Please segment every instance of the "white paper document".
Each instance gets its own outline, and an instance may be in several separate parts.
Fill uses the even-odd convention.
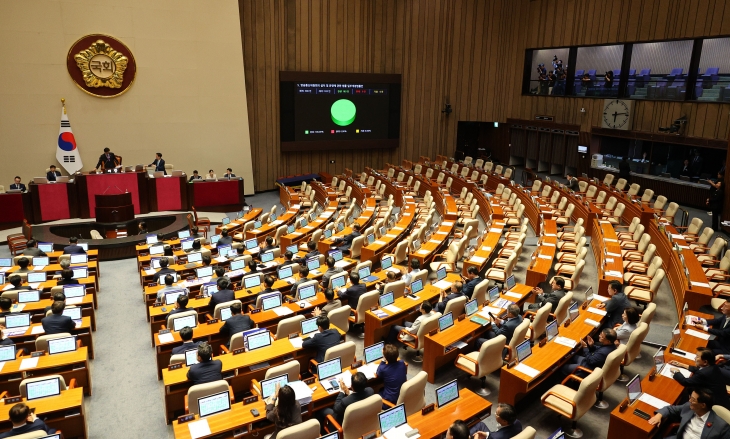
[[[375,378],[375,374],[379,365],[379,363],[373,363],[367,364],[362,366],[358,368],[357,369],[358,372],[362,372],[369,379],[373,379]]]
[[[709,283],[692,281],[691,283],[693,286],[704,287],[709,288],[710,287]]]
[[[514,369],[522,373],[531,377],[532,378],[536,377],[536,376],[541,372],[529,366],[528,366],[523,363],[520,363],[515,366],[514,365]]]
[[[445,221],[441,223],[441,225],[446,226],[453,226],[453,222],[447,221]]]
[[[607,277],[622,277],[622,275],[620,272],[612,270],[608,270],[603,274]]]
[[[547,255],[543,255],[541,254],[537,257],[541,259],[552,260],[553,258],[554,257]]]
[[[657,409],[661,409],[665,407],[670,405],[670,404],[660,399],[646,393],[642,393],[642,394],[639,398],[639,400]]]
[[[584,322],[585,323],[597,328],[601,326],[601,323],[592,319],[585,319]]]
[[[688,335],[705,340],[707,340],[710,338],[710,334],[699,332],[695,330],[691,329],[687,329],[685,332],[686,335]]]
[[[162,344],[174,342],[174,337],[172,333],[167,333],[163,334],[161,334],[157,337]]]
[[[418,249],[417,254],[423,255],[426,255],[430,253],[430,250],[419,250]]]
[[[484,257],[474,256],[470,259],[471,262],[479,264],[483,263],[486,259]]]
[[[31,358],[23,359],[19,367],[19,370],[23,370],[35,368],[37,365],[40,357],[34,357],[36,358]]]
[[[672,239],[684,240],[686,238],[683,235],[679,234],[673,234],[671,235]]]
[[[416,439],[420,437],[419,433],[409,438],[406,437],[406,433],[407,433],[414,429],[406,423],[398,427],[389,430],[382,436],[386,439]]]
[[[302,348],[303,340],[301,337],[295,337],[297,338],[289,339],[289,340],[293,347],[299,349],[301,349]]]
[[[374,240],[374,244],[381,246],[386,245],[387,243],[383,241],[377,240],[375,242]]]
[[[286,307],[282,306],[271,309],[278,315],[276,316],[283,316],[291,314],[293,314],[292,310]]]
[[[83,301],[83,297],[73,297],[75,298],[70,298],[66,299],[66,305],[74,305],[81,304]]]
[[[145,273],[147,276],[151,276],[155,274],[156,272],[156,270],[154,269],[147,269],[146,268]]]
[[[505,296],[514,298],[518,299],[518,300],[522,298],[522,296],[521,294],[509,291],[503,294],[505,295]]]
[[[554,339],[555,343],[560,344],[564,346],[566,346],[572,349],[573,348],[578,344],[575,340],[566,337],[560,336],[559,336]]]
[[[601,302],[605,302],[611,299],[609,297],[601,296],[602,295],[593,294],[593,299],[597,300]]]
[[[486,251],[490,251],[493,249],[489,246],[483,246],[481,249],[481,250]]]
[[[450,288],[452,284],[452,282],[450,282],[444,279],[445,280],[442,280],[432,284],[435,288],[437,288],[441,290],[444,290]]]
[[[660,371],[660,375],[670,378],[673,378],[674,374],[673,375],[672,369],[678,370],[685,378],[689,378],[692,374],[689,370],[682,368],[670,365],[671,364],[665,364]]]
[[[40,325],[36,326],[34,326],[31,331],[31,334],[35,335],[36,334],[41,334],[45,333],[44,328]]]
[[[490,228],[489,231],[489,233],[497,233],[501,234],[502,233],[502,229],[496,228]]]
[[[604,316],[608,313],[604,310],[592,307],[588,307],[588,312],[596,314],[603,316]]]
[[[192,439],[197,439],[211,434],[210,428],[206,418],[196,421],[192,421],[188,423],[189,431]]]
[[[458,341],[456,342],[451,344],[450,346],[452,346],[458,349],[461,349],[468,346],[468,344],[463,341]]]
[[[388,310],[387,311],[394,314],[400,312],[401,310],[401,309],[391,304],[391,305],[386,306],[382,309]]]
[[[350,264],[349,263],[349,262],[345,260],[341,260],[335,263],[335,265],[336,267],[341,268],[345,267]]]
[[[5,362],[0,362],[0,370],[1,372],[4,366]]]

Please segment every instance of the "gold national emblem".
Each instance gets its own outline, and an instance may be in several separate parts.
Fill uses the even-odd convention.
[[[115,88],[121,88],[123,83],[123,76],[128,64],[128,58],[124,55],[113,48],[101,39],[96,41],[87,49],[83,50],[75,55],[74,59],[83,76],[86,86],[96,88],[102,87]]]

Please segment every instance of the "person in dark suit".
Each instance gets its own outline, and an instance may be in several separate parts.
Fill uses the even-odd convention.
[[[21,183],[21,177],[17,176],[14,179],[14,183],[9,186],[10,191],[11,190],[19,190],[23,192],[26,192],[27,188],[26,189],[26,185]]]
[[[168,316],[187,311],[192,311],[187,306],[189,302],[189,296],[186,294],[180,294],[176,299],[175,307],[168,313]]]
[[[6,280],[13,285],[12,291],[13,290],[31,290],[33,289],[29,286],[22,286],[23,280],[20,276],[16,275],[12,275]]]
[[[28,267],[30,263],[30,259],[25,257],[21,257],[23,258],[18,259],[17,264],[20,268],[14,273],[26,273],[31,271]]]
[[[630,177],[631,169],[630,164],[628,160],[628,156],[626,154],[619,163],[619,178],[623,178],[624,179],[628,182],[630,181]]]
[[[690,168],[689,161],[688,159],[685,159],[683,165],[683,166],[679,174],[679,176],[691,176],[691,172]]]
[[[219,333],[226,339],[228,339],[235,334],[254,328],[254,323],[248,315],[241,314],[242,307],[241,303],[234,303],[230,306],[231,316],[220,328]]]
[[[313,279],[308,279],[309,270],[306,266],[304,267],[300,267],[298,277],[299,275],[298,279],[294,284],[293,283],[290,292],[291,297],[296,297],[297,289],[299,285],[303,284],[312,280]]]
[[[63,254],[85,254],[86,252],[83,247],[82,247],[77,244],[79,239],[75,237],[71,237],[69,240],[70,245],[64,247]]]
[[[356,310],[360,297],[367,292],[366,285],[364,284],[360,284],[360,279],[359,274],[352,270],[349,275],[349,278],[352,285],[339,295],[340,300],[348,300],[348,305],[354,310]]]
[[[221,237],[218,241],[217,245],[225,245],[232,244],[233,240],[233,236],[229,236],[229,233],[227,229],[223,229],[222,231],[221,229]]]
[[[313,241],[310,240],[307,244],[307,249],[308,251],[305,257],[307,259],[308,259],[319,256],[321,254],[320,253],[317,249],[317,243]]]
[[[227,178],[228,179],[232,178],[236,178],[236,175],[233,173],[231,168],[227,168],[227,170],[226,174],[223,175],[223,178]]]
[[[0,316],[4,316],[11,313],[12,304],[12,300],[8,297],[0,297]]]
[[[57,170],[55,165],[50,165],[49,170],[46,177],[49,182],[53,182],[57,181],[57,177],[61,177],[61,172]]]
[[[324,357],[327,350],[331,347],[335,346],[340,343],[341,338],[339,332],[335,329],[330,329],[330,322],[328,317],[323,315],[318,316],[316,321],[318,328],[318,333],[316,333],[311,337],[304,340],[301,346],[305,349],[309,349],[312,348],[316,350],[315,361],[320,362],[324,361]]]
[[[603,326],[605,328],[612,328],[622,323],[622,314],[625,309],[631,306],[626,296],[622,291],[623,285],[618,281],[614,280],[614,281],[609,282],[607,290],[609,297],[612,297],[607,301],[598,305],[595,307],[600,309],[605,308],[607,314]]]
[[[536,295],[536,299],[535,303],[527,305],[529,310],[537,310],[549,302],[551,305],[551,312],[554,313],[559,302],[565,295],[566,291],[564,290],[565,282],[563,278],[559,277],[554,277],[550,284],[550,289],[546,293],[547,285],[545,289],[538,287],[533,288],[533,291]]]
[[[211,296],[209,304],[211,309],[215,309],[216,305],[230,301],[235,300],[235,293],[231,289],[231,283],[229,279],[225,277],[222,277],[217,280],[218,291]]]
[[[140,221],[138,224],[138,231],[137,235],[147,235],[148,233],[147,225],[145,221]]]
[[[463,287],[462,281],[457,281],[451,285],[449,294],[447,295],[445,290],[441,294],[441,300],[436,306],[436,311],[443,314],[445,310],[448,303],[452,300],[462,297],[461,291]]]
[[[163,158],[162,160],[162,154],[158,152],[157,154],[156,152],[156,159],[149,165],[147,166],[153,166],[155,167],[154,171],[157,172],[163,172],[166,176],[165,161]]]
[[[507,344],[509,344],[516,329],[522,322],[523,318],[520,313],[520,309],[518,305],[512,304],[507,309],[507,314],[506,319],[495,318],[493,324],[497,326],[497,330],[490,330],[485,334],[487,338],[478,338],[476,344],[478,350],[483,343],[499,335],[505,335]],[[506,348],[504,353],[506,356]]]
[[[585,373],[576,369],[580,366],[592,370],[598,367],[603,367],[608,355],[617,348],[616,342],[617,338],[616,331],[610,328],[605,328],[600,332],[597,345],[589,335],[580,343],[583,349],[561,368],[563,375],[567,376],[572,374],[584,377]]]
[[[220,380],[222,379],[222,363],[219,359],[213,360],[212,357],[213,348],[206,342],[199,343],[197,357],[198,363],[191,366],[188,371],[187,376],[192,385],[202,384]]]
[[[694,326],[707,332],[717,338],[708,342],[707,347],[712,350],[714,354],[730,354],[730,303],[726,301],[719,309],[723,316],[719,318],[709,320],[700,318],[695,319]]]
[[[703,159],[700,155],[698,150],[696,148],[694,151],[694,156],[690,164],[691,175],[696,176],[700,175],[702,170]]]
[[[26,404],[21,402],[12,406],[9,411],[9,418],[13,425],[12,429],[4,433],[0,434],[0,438],[5,438],[17,436],[36,431],[44,431],[47,435],[55,434],[56,430],[47,426],[42,420],[38,419]]]
[[[323,275],[322,280],[322,287],[326,289],[328,287],[330,278],[334,275],[343,271],[343,269],[335,266],[335,261],[332,256],[328,256],[325,260],[326,266],[327,264],[327,269]]]
[[[484,280],[479,276],[479,272],[477,268],[472,266],[467,269],[467,279],[463,286],[461,290],[462,295],[466,296],[468,301],[470,300],[477,285]]]
[[[34,239],[29,239],[26,244],[26,249],[23,250],[22,255],[34,257],[39,256],[47,256],[45,252],[37,248],[37,241]]]
[[[197,349],[201,342],[197,341],[192,341],[193,335],[193,329],[187,326],[182,328],[179,332],[180,337],[184,342],[179,346],[174,347],[172,350],[172,355],[184,354],[187,350]]]
[[[360,232],[361,228],[360,224],[355,223],[357,224],[353,224],[352,229],[353,229],[351,233],[342,237],[334,238],[334,244],[339,246],[337,247],[344,252],[349,252],[353,240],[357,237],[361,236]]]
[[[191,183],[195,180],[202,180],[202,178],[199,174],[197,170],[193,170],[193,175],[189,178],[188,182]]]
[[[566,174],[567,184],[566,182],[566,187],[571,190],[576,191],[579,189],[578,180],[570,174]]]
[[[57,285],[69,285],[76,284],[77,282],[73,277],[74,274],[72,269],[68,268],[61,270],[61,279],[57,281]]]
[[[274,244],[274,240],[272,236],[268,236],[265,240],[265,241],[260,244],[261,249],[259,253],[259,258],[261,254],[266,252],[271,251],[277,248]]]
[[[77,327],[71,317],[65,316],[62,314],[65,307],[65,303],[61,301],[55,301],[51,307],[52,314],[45,317],[41,320],[42,326],[46,335],[62,333],[70,333]]]
[[[384,386],[380,393],[383,399],[395,404],[398,400],[402,386],[407,380],[407,367],[404,361],[398,359],[399,354],[396,346],[392,344],[386,344],[383,348],[383,360],[379,365],[376,372],[376,377],[383,380]],[[388,408],[385,404],[384,409]]]
[[[368,386],[368,381],[366,376],[361,372],[357,372],[351,379],[352,390],[349,389],[341,379],[339,383],[340,390],[333,408],[328,408],[320,412],[323,420],[328,415],[332,415],[338,423],[342,423],[345,411],[352,404],[361,401],[373,395],[375,390]]]
[[[472,434],[474,439],[484,439],[488,437],[490,439],[510,439],[522,432],[523,427],[520,421],[516,417],[516,411],[511,405],[504,403],[499,403],[495,412],[495,419],[499,426],[498,430],[490,431],[484,422],[479,422],[470,429],[470,434]]]
[[[686,388],[703,388],[711,391],[714,396],[714,403],[730,409],[730,398],[727,393],[725,383],[725,377],[718,366],[715,363],[715,356],[710,349],[704,348],[696,349],[695,366],[691,366],[674,361],[669,362],[675,367],[670,368],[674,379]],[[682,367],[692,372],[692,376],[686,377],[679,371],[678,367]]]
[[[706,202],[708,207],[712,213],[712,228],[716,231],[720,231],[719,227],[724,203],[724,189],[725,185],[724,180],[724,171],[719,171],[717,175],[717,180],[716,182],[709,180],[706,181],[711,185],[710,195]]]
[[[160,262],[160,270],[156,272],[153,276],[153,282],[160,283],[160,278],[164,278],[167,274],[176,274],[175,270],[169,268],[169,262],[168,258],[161,258],[159,262]]]
[[[675,439],[687,439],[700,437],[704,439],[726,439],[730,433],[730,426],[720,417],[711,410],[714,400],[712,392],[705,389],[695,389],[691,394],[689,401],[681,405],[671,405],[658,410],[647,422],[652,425],[659,425],[666,417],[672,422],[679,422],[679,427],[676,435],[670,438]]]
[[[95,170],[97,170],[104,164],[103,168],[107,170],[112,169],[116,167],[116,158],[115,153],[111,152],[109,148],[104,148],[104,153],[99,158],[97,165],[95,166]]]
[[[284,253],[284,257],[285,261],[280,265],[280,269],[282,267],[287,267],[285,266],[296,264],[296,263],[293,259],[293,254],[291,251],[287,251]]]

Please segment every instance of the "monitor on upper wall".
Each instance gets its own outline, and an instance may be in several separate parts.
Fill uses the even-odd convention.
[[[319,72],[300,72],[280,71],[280,151],[285,152],[331,150],[397,148],[399,144],[400,126],[401,74],[374,74]]]

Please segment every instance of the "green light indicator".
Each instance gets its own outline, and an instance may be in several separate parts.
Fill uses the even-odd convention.
[[[305,130],[305,134],[309,134],[309,130]]]
[[[345,99],[341,99],[332,104],[331,110],[331,117],[334,123],[340,126],[347,126],[354,122],[356,115],[356,107],[352,101]]]

